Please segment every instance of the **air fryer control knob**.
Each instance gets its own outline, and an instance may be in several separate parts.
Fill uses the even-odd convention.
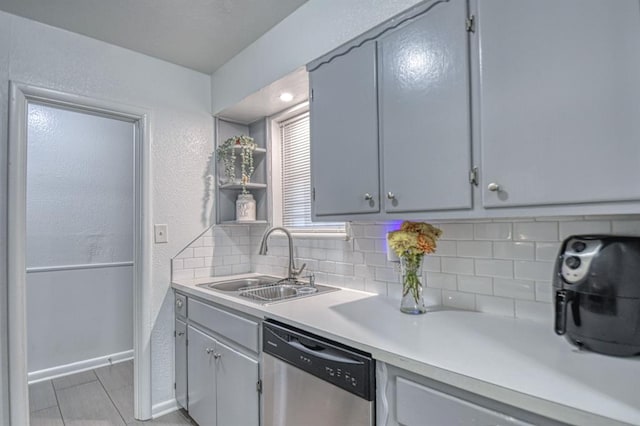
[[[571,269],[577,269],[581,265],[581,261],[579,257],[574,256],[570,256],[572,257],[568,257],[565,261],[565,264]]]
[[[575,241],[571,246],[571,247],[574,251],[578,253],[583,252],[586,248],[586,244],[582,241]]]

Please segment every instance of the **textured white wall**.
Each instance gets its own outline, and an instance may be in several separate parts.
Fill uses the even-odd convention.
[[[8,88],[10,32],[10,15],[0,14],[0,225],[0,262],[0,355],[0,401],[0,424],[5,425],[9,423],[8,384],[8,367],[6,354],[7,350],[7,319],[6,315],[7,309],[6,301],[7,291],[6,263],[7,255],[7,230],[5,225],[7,220],[7,187],[6,183],[7,171],[7,144]]]
[[[232,106],[247,96],[283,77],[300,67],[421,1],[417,0],[310,0],[217,70],[212,76],[212,111],[216,113],[227,107]]]
[[[152,255],[152,309],[153,329],[151,346],[152,362],[152,403],[157,404],[173,398],[173,313],[170,294],[170,259],[207,225],[210,212],[202,213],[207,159],[212,149],[213,126],[210,111],[210,77],[193,71],[85,37],[0,12],[0,88],[4,101],[0,103],[0,127],[7,121],[7,87],[9,79],[93,98],[104,99],[149,109],[151,113],[152,223],[168,223],[170,240],[168,244],[154,245]],[[6,175],[4,171],[0,175],[0,190],[5,191]],[[5,130],[0,133],[1,140],[6,148]],[[3,159],[5,148],[0,150]]]

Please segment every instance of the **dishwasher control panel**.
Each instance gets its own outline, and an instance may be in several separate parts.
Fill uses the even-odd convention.
[[[375,398],[375,366],[374,361],[370,356],[354,349],[345,346],[277,323],[265,322],[263,326],[263,351],[306,372],[337,386],[349,392],[371,401]]]

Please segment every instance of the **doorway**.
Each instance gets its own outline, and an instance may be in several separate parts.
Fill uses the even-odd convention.
[[[28,371],[33,381],[62,375],[133,357],[134,408],[135,418],[145,420],[151,418],[150,375],[150,325],[149,153],[148,112],[141,109],[11,82],[11,97],[9,149],[8,281],[9,381],[12,426],[29,424]],[[87,126],[126,137],[117,148],[89,131]],[[63,129],[70,131],[58,147],[38,141],[38,131],[48,136]],[[128,312],[117,318],[110,318],[105,309],[111,305]],[[62,334],[62,326],[70,332],[59,341],[47,339],[49,334]],[[81,293],[98,301],[93,307],[91,299],[76,300]]]

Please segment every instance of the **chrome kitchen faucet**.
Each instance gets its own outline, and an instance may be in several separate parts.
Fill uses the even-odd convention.
[[[275,231],[281,231],[287,235],[288,241],[289,256],[288,275],[287,279],[290,280],[295,281],[302,272],[306,266],[305,262],[300,269],[296,269],[295,266],[293,252],[293,239],[291,234],[286,228],[282,227],[272,227],[266,231],[262,238],[258,255],[266,255],[268,251],[268,247],[267,242],[269,235]]]

